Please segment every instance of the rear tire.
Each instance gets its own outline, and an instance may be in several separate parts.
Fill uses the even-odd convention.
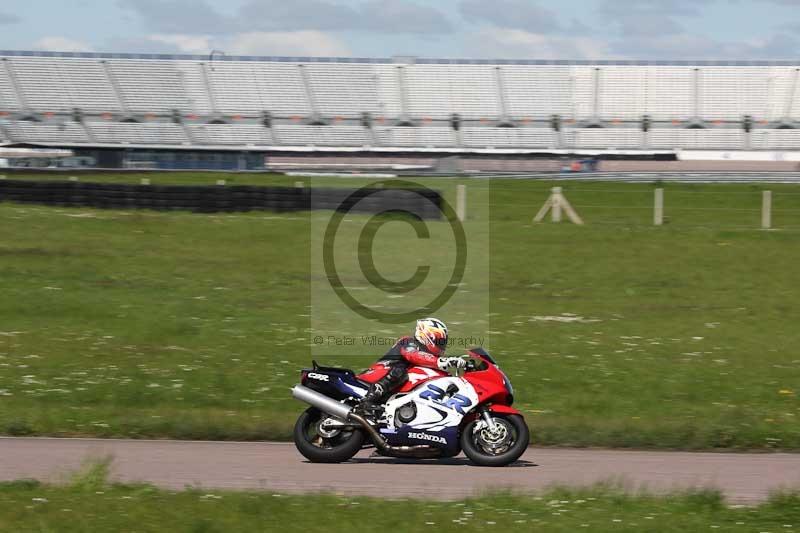
[[[294,428],[294,442],[299,452],[311,462],[320,463],[337,463],[349,460],[361,449],[364,439],[363,431],[359,429],[345,431],[341,430],[331,437],[324,437],[319,434],[318,428],[320,421],[328,417],[328,415],[311,406],[299,416]]]
[[[492,417],[497,424],[502,424],[509,437],[500,443],[495,454],[487,445],[486,439],[482,435],[485,430],[479,430],[476,434],[475,427],[483,419],[476,419],[466,425],[462,432],[460,441],[462,449],[467,457],[475,464],[481,466],[505,466],[518,460],[528,447],[529,441],[529,430],[522,416],[492,413]]]

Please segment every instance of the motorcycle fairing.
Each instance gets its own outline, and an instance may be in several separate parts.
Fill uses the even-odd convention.
[[[380,431],[389,444],[395,446],[430,446],[442,449],[442,456],[453,456],[458,454],[461,450],[459,440],[459,430],[458,426],[447,427],[437,431],[425,431],[407,425],[390,431],[388,429]]]
[[[423,382],[438,377],[443,377],[449,374],[440,370],[426,367],[416,366],[410,366],[407,372],[407,379],[396,392],[408,392]],[[355,376],[360,380],[367,383],[375,383],[385,376],[388,372],[390,367],[389,363],[383,361],[379,361],[364,372]]]
[[[510,406],[499,404],[491,404],[489,407],[489,411],[493,413],[512,414],[523,416],[520,411]]]
[[[463,378],[447,376],[424,381],[410,392],[396,394],[386,402],[383,421],[388,425],[382,432],[391,445],[419,445],[424,444],[445,449],[445,453],[453,452],[459,446],[458,437],[458,429],[462,420],[479,402],[478,397],[470,383]],[[407,423],[395,419],[398,409],[411,402],[416,405],[416,414],[414,419]]]
[[[413,366],[408,369],[408,379],[400,388],[397,392],[409,392],[424,382],[437,378],[449,376],[449,373],[436,369],[419,366]]]
[[[349,397],[362,398],[368,392],[368,385],[358,379],[351,370],[331,367],[318,367],[313,369],[304,369],[302,375],[301,384],[323,394],[326,394],[336,399],[344,399]]]

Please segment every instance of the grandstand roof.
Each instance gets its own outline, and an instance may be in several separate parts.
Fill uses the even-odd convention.
[[[420,58],[405,56],[401,58],[328,57],[298,56],[262,56],[213,54],[213,61],[299,62],[316,63],[365,63],[384,64],[412,62],[418,64],[511,65],[596,65],[637,66],[800,66],[800,58],[796,60],[601,60],[515,59],[468,59],[446,58]],[[210,60],[211,55],[134,53],[65,52],[45,51],[28,51],[0,50],[0,56],[72,58],[125,59],[170,60]]]

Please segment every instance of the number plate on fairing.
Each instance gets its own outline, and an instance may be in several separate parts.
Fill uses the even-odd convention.
[[[436,432],[449,427],[457,427],[465,415],[478,404],[479,399],[472,385],[464,379],[456,377],[442,377],[421,384],[409,393],[389,400],[386,405],[387,421],[391,428],[395,426],[394,416],[398,408],[412,401],[416,404],[417,416],[407,424],[398,424],[399,426],[422,430],[429,432]]]

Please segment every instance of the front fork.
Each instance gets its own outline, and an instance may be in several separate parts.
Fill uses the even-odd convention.
[[[489,429],[493,433],[496,429],[496,424],[487,406],[485,404],[479,408],[479,413],[481,418],[476,425],[475,430],[478,431],[485,429]]]

